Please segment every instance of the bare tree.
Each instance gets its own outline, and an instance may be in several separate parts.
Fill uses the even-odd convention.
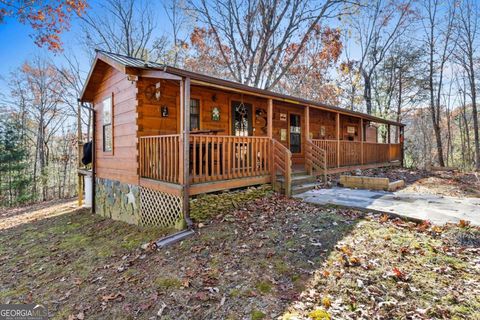
[[[351,25],[358,39],[361,56],[358,62],[358,68],[363,78],[364,86],[364,97],[367,113],[372,114],[372,77],[378,66],[384,59],[391,48],[397,40],[400,37],[405,33],[413,15],[412,4],[412,0],[394,2],[386,0],[376,0],[359,7],[359,12],[352,16]]]
[[[476,103],[477,95],[476,72],[475,60],[477,54],[478,38],[477,34],[479,25],[478,15],[480,14],[477,2],[469,0],[461,0],[458,9],[459,11],[457,16],[456,25],[457,34],[456,35],[459,44],[457,54],[455,54],[456,59],[461,67],[465,70],[468,80],[472,111],[474,133],[475,155],[475,166],[476,170],[480,170],[480,143],[478,117],[478,111]]]
[[[23,106],[28,118],[29,124],[25,123],[25,128],[32,143],[35,147],[33,169],[33,193],[35,198],[38,193],[38,181],[39,179],[42,187],[41,200],[47,200],[48,186],[48,173],[46,170],[49,163],[50,155],[49,143],[51,139],[62,126],[68,116],[63,109],[62,98],[64,92],[60,83],[61,78],[57,72],[56,68],[44,58],[36,57],[30,62],[25,62],[18,72],[12,73],[11,92],[12,96],[19,102],[19,106]]]
[[[152,41],[154,40],[153,33],[156,27],[156,17],[151,2],[144,0],[105,0],[100,3],[98,12],[102,12],[102,14],[97,14],[90,12],[80,18],[82,22],[83,38],[84,43],[91,53],[95,49],[101,49],[112,52],[129,56],[146,59],[150,53]]]
[[[165,55],[165,57],[158,57],[157,60],[162,59],[174,66],[182,65],[184,57],[187,51],[188,45],[187,43],[188,37],[186,29],[190,23],[190,19],[186,12],[186,4],[184,0],[164,0],[163,7],[165,12],[170,23],[171,30],[170,39],[165,36],[159,38],[155,43],[154,47]],[[169,39],[171,41],[171,45],[167,44]],[[164,52],[167,47],[169,52]]]
[[[61,85],[65,94],[62,98],[64,104],[69,107],[69,111],[77,120],[77,138],[79,142],[82,142],[84,138],[89,141],[91,136],[92,114],[90,110],[84,109],[78,99],[80,98],[86,76],[84,72],[81,69],[80,63],[74,54],[64,54],[63,56],[65,63],[60,66],[56,66],[58,72],[61,77]]]
[[[430,97],[429,106],[436,143],[438,162],[440,166],[445,166],[441,133],[441,100],[446,66],[456,46],[455,40],[453,36],[454,27],[454,18],[456,14],[456,6],[451,0],[447,9],[443,9],[441,0],[424,0],[423,5],[426,15],[422,20],[424,33],[424,43],[428,58],[427,60],[429,85],[428,86]]]
[[[209,48],[215,51],[226,71],[226,75],[238,82],[266,89],[273,89],[290,69],[311,38],[312,34],[320,24],[326,24],[329,18],[338,17],[342,12],[347,1],[329,0],[318,2],[303,0],[271,0],[267,1],[255,0],[217,0],[209,1],[205,0],[195,1],[189,0],[189,7],[205,27],[205,34],[211,37],[214,48]]]

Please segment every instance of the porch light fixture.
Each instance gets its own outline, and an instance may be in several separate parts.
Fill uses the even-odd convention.
[[[212,111],[211,117],[213,121],[219,121],[220,119],[220,109],[218,107],[214,107],[213,106]]]
[[[161,108],[161,113],[162,117],[168,117],[169,115],[168,107],[165,105],[164,104]]]

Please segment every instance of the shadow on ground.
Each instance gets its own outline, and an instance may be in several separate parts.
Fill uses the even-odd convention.
[[[156,315],[163,305],[163,317],[179,319],[232,319],[269,317],[280,314],[288,304],[298,298],[314,270],[323,263],[337,242],[355,226],[355,221],[297,201],[274,196],[253,201],[200,229],[194,237],[159,252],[146,253],[137,249],[144,242],[161,237],[162,231],[145,229],[93,216],[85,210],[78,210],[54,217],[22,224],[0,231],[1,286],[0,303],[31,302],[47,304],[56,318],[94,317],[148,318]]]

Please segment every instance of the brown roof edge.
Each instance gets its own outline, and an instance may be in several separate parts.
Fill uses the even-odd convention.
[[[192,79],[204,82],[239,90],[250,92],[280,100],[289,102],[297,102],[298,104],[316,107],[359,117],[373,121],[398,126],[405,126],[405,124],[398,122],[384,119],[360,112],[348,110],[323,103],[300,98],[263,89],[253,87],[236,82],[213,77],[169,66],[165,66],[164,70],[169,73],[184,77],[188,77]]]
[[[287,102],[316,107],[330,111],[339,112],[343,114],[359,117],[375,122],[399,126],[405,126],[405,124],[399,122],[388,120],[361,112],[353,111],[327,104],[275,92],[246,85],[233,81],[218,78],[186,70],[152,62],[147,63],[143,60],[100,50],[97,49],[95,62],[99,59],[109,64],[118,69],[122,69],[120,65],[126,67],[122,71],[126,72],[127,69],[131,69],[146,70],[146,69],[161,70],[178,76],[187,77],[195,80],[220,86],[244,91]],[[95,63],[91,67],[90,73],[85,83],[84,90],[86,89],[90,76],[93,71]],[[80,101],[83,101],[84,92],[82,92]]]

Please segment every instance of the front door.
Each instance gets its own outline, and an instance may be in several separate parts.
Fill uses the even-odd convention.
[[[249,136],[253,135],[252,122],[252,105],[247,103],[232,101],[232,113],[233,117],[232,126],[232,132],[234,136]]]
[[[301,117],[300,115],[291,113],[289,117],[289,121],[290,141],[290,151],[293,153],[301,153]]]

